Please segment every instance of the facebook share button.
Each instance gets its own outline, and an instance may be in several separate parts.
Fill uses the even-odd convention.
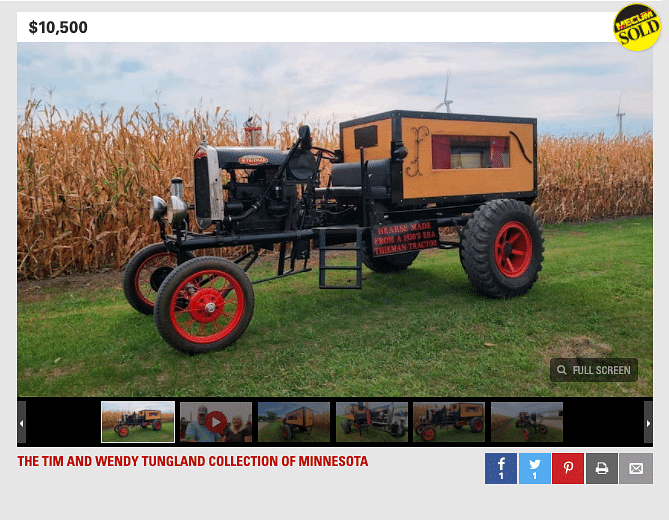
[[[485,484],[517,484],[517,453],[485,453]]]

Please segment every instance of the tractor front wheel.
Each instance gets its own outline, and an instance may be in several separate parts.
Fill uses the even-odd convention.
[[[418,424],[415,429],[415,433],[420,436],[421,434],[421,433],[425,427],[425,425],[423,424]]]
[[[191,354],[220,350],[228,346],[238,339],[246,329],[253,315],[254,303],[254,292],[248,276],[238,265],[228,260],[216,257],[199,257],[182,264],[171,272],[161,286],[156,298],[154,316],[158,332],[175,349]]]
[[[350,433],[351,429],[351,425],[349,421],[347,420],[342,420],[340,424],[344,433],[348,435]]]
[[[461,263],[471,282],[478,291],[487,296],[495,298],[508,298],[523,294],[529,290],[537,279],[543,259],[543,229],[538,219],[530,207],[521,201],[509,199],[500,199],[491,201],[478,208],[465,227],[461,244]]]
[[[157,292],[163,281],[177,266],[177,254],[168,251],[164,243],[156,243],[143,248],[131,258],[124,270],[123,285],[124,295],[131,306],[141,313],[148,315],[153,314],[154,304]],[[192,252],[185,252],[187,260],[195,257]]]
[[[121,426],[118,430],[117,432],[120,437],[125,437],[128,435],[129,431],[128,427],[126,426]]]
[[[426,426],[422,431],[420,435],[422,439],[422,440],[428,442],[434,440],[436,436],[436,430],[434,427],[430,426]]]
[[[161,430],[162,426],[162,425],[161,421],[157,420],[156,420],[152,422],[152,429],[156,431]]]
[[[540,425],[539,427],[539,431],[540,433],[546,435],[548,431],[546,426],[544,425]]]

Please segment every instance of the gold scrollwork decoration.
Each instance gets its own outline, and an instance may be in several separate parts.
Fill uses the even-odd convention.
[[[424,125],[417,128],[413,127],[412,129],[415,133],[416,137],[415,143],[416,147],[416,153],[415,158],[407,168],[405,173],[409,177],[421,176],[424,175],[420,172],[419,163],[419,152],[420,144],[423,140],[424,137],[428,137],[430,134],[430,130]],[[415,172],[411,173],[411,169],[414,164],[415,166]],[[421,139],[421,131],[423,131],[424,135]]]

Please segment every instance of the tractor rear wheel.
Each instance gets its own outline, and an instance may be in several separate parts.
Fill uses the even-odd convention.
[[[470,428],[473,433],[479,433],[483,430],[484,422],[483,424],[483,419],[480,417],[473,417],[470,423]]]
[[[434,427],[430,426],[426,426],[422,431],[420,435],[423,441],[424,441],[428,442],[433,440],[436,436],[436,430]]]
[[[349,421],[347,420],[342,420],[340,424],[344,433],[348,435],[349,434],[351,430],[351,426]]]
[[[495,298],[507,298],[521,295],[528,291],[537,279],[543,259],[543,229],[538,219],[530,207],[521,201],[509,199],[492,200],[478,208],[465,227],[461,244],[461,261],[464,269],[475,288],[484,295]]]
[[[124,269],[123,285],[124,295],[131,306],[141,313],[148,315],[153,314],[154,304],[157,292],[162,283],[177,265],[177,254],[168,252],[164,243],[156,243],[143,248],[132,257]],[[185,252],[186,258],[191,260],[195,255],[191,252]]]
[[[156,420],[152,422],[152,429],[156,431],[161,430],[162,426],[162,424],[160,420]]]
[[[179,266],[170,273],[161,286],[156,298],[154,316],[158,332],[175,349],[191,354],[220,350],[228,346],[238,339],[246,329],[253,315],[254,303],[254,294],[252,285],[247,275],[237,264],[225,259],[207,256],[193,259]]]
[[[284,438],[284,440],[288,441],[291,440],[292,436],[292,431],[289,425],[284,425],[282,430],[282,434]]]

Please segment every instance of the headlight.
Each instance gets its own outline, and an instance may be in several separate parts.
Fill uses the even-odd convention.
[[[174,227],[183,221],[187,215],[188,206],[184,201],[179,198],[175,196],[170,196],[167,203],[167,219],[170,225]]]
[[[167,205],[165,201],[161,198],[156,196],[152,196],[151,205],[149,213],[151,219],[158,221],[164,216],[167,210]]]

